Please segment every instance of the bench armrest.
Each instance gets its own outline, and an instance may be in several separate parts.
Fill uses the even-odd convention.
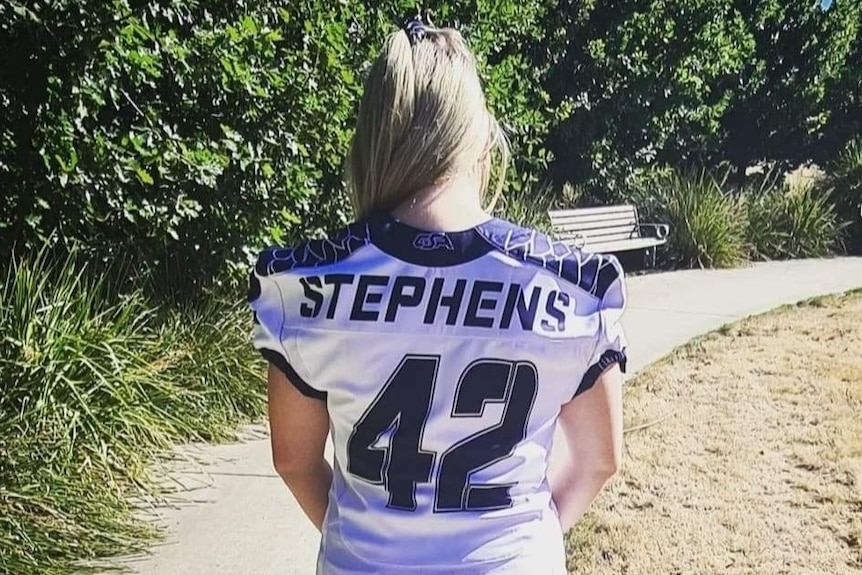
[[[640,223],[639,226],[642,234],[649,237],[654,237],[660,239],[665,239],[669,233],[669,224],[647,223]]]

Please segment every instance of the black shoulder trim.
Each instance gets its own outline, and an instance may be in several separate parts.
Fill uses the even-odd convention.
[[[302,379],[282,355],[276,351],[264,348],[260,350],[262,356],[281,371],[301,394],[307,397],[324,401],[327,399],[327,393],[313,388]]]
[[[253,303],[260,297],[261,293],[261,286],[260,281],[257,276],[254,272],[249,274],[249,282],[247,294],[247,300],[249,304]]]
[[[615,363],[618,363],[622,372],[626,373],[626,367],[627,357],[625,351],[607,350],[603,354],[597,363],[593,364],[587,371],[583,377],[579,386],[573,397],[576,397],[582,393],[592,388],[601,374],[609,367]]]
[[[357,222],[344,227],[332,233],[321,239],[309,240],[292,247],[270,247],[264,250],[259,254],[255,267],[256,273],[261,276],[265,276],[301,268],[306,268],[330,265],[342,261],[370,242],[368,225],[363,222]]]
[[[611,255],[589,253],[554,239],[536,230],[521,227],[500,218],[482,225],[478,229],[488,242],[498,250],[517,260],[527,262],[545,269],[600,299],[617,278],[623,274],[622,269],[616,257]]]

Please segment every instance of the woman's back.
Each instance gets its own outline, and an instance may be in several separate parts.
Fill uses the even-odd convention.
[[[324,522],[320,573],[564,573],[562,533],[547,479],[548,460],[560,407],[590,387],[608,364],[625,361],[623,339],[618,322],[625,300],[622,273],[615,258],[585,254],[555,242],[538,233],[495,218],[461,232],[431,232],[413,228],[389,215],[368,216],[323,240],[262,252],[252,277],[251,301],[255,314],[255,346],[307,396],[325,400],[335,452],[332,486]]]

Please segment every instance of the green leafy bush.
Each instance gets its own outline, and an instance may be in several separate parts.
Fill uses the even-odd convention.
[[[834,253],[839,243],[842,230],[829,197],[810,185],[804,185],[794,188],[777,184],[762,193],[745,193],[743,200],[747,210],[748,222],[746,237],[751,250],[751,256],[756,259],[778,259],[820,257]]]
[[[140,270],[153,272],[157,287],[172,297],[192,297],[228,276],[244,278],[250,255],[265,243],[286,243],[337,225],[351,216],[342,189],[342,162],[347,149],[364,70],[398,22],[416,4],[397,0],[369,4],[364,2],[165,0],[143,3],[126,0],[55,0],[33,3],[0,2],[0,115],[9,120],[0,124],[0,257],[7,257],[15,244],[21,252],[51,237],[58,241],[81,240],[92,256],[107,261],[131,258]],[[483,66],[489,101],[509,131],[518,160],[511,181],[513,187],[534,188],[550,158],[542,148],[550,114],[538,75],[522,47],[539,34],[546,3],[479,0],[468,2],[434,2],[435,20],[462,28]]]
[[[746,214],[740,202],[722,189],[722,182],[706,172],[683,174],[668,170],[643,178],[638,186],[630,192],[630,198],[639,208],[643,219],[653,222],[669,224],[670,230],[666,252],[671,264],[683,267],[720,268],[736,266],[746,260],[745,232],[746,228]]]
[[[94,279],[89,266],[76,250],[56,261],[44,250],[35,256],[13,261],[0,286],[0,464],[0,572],[17,574],[70,573],[80,561],[141,549],[153,530],[135,519],[128,497],[135,495],[151,500],[159,495],[149,468],[179,440],[228,438],[238,423],[263,412],[262,371],[246,340],[248,318],[244,305],[220,303],[216,299],[189,310],[166,312],[151,305],[137,290],[121,294],[105,280]]]
[[[586,184],[592,196],[605,201],[616,201],[639,170],[656,164],[691,165],[707,161],[720,145],[721,120],[728,110],[741,68],[754,56],[756,45],[744,19],[729,0],[695,0],[684,5],[668,0],[614,2],[560,2],[560,9],[550,17],[547,37],[555,63],[549,72],[549,94],[565,108],[564,119],[552,130],[551,149],[559,160],[555,165],[555,178]]]
[[[813,2],[706,0],[623,0],[615,2],[559,2],[548,14],[543,42],[546,48],[537,57],[535,66],[549,65],[546,86],[553,102],[559,106],[560,121],[553,123],[548,146],[556,157],[552,165],[555,182],[572,181],[587,185],[590,194],[608,202],[616,200],[640,169],[667,164],[679,170],[700,165],[712,170],[729,160],[741,181],[747,167],[764,159],[794,163],[831,157],[859,123],[862,40],[862,2],[836,2],[826,11]]]

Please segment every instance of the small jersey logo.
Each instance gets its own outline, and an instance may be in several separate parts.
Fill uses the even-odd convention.
[[[417,235],[414,239],[413,244],[415,248],[425,251],[431,251],[442,248],[449,250],[454,250],[453,244],[447,235],[442,233],[425,233]]]

